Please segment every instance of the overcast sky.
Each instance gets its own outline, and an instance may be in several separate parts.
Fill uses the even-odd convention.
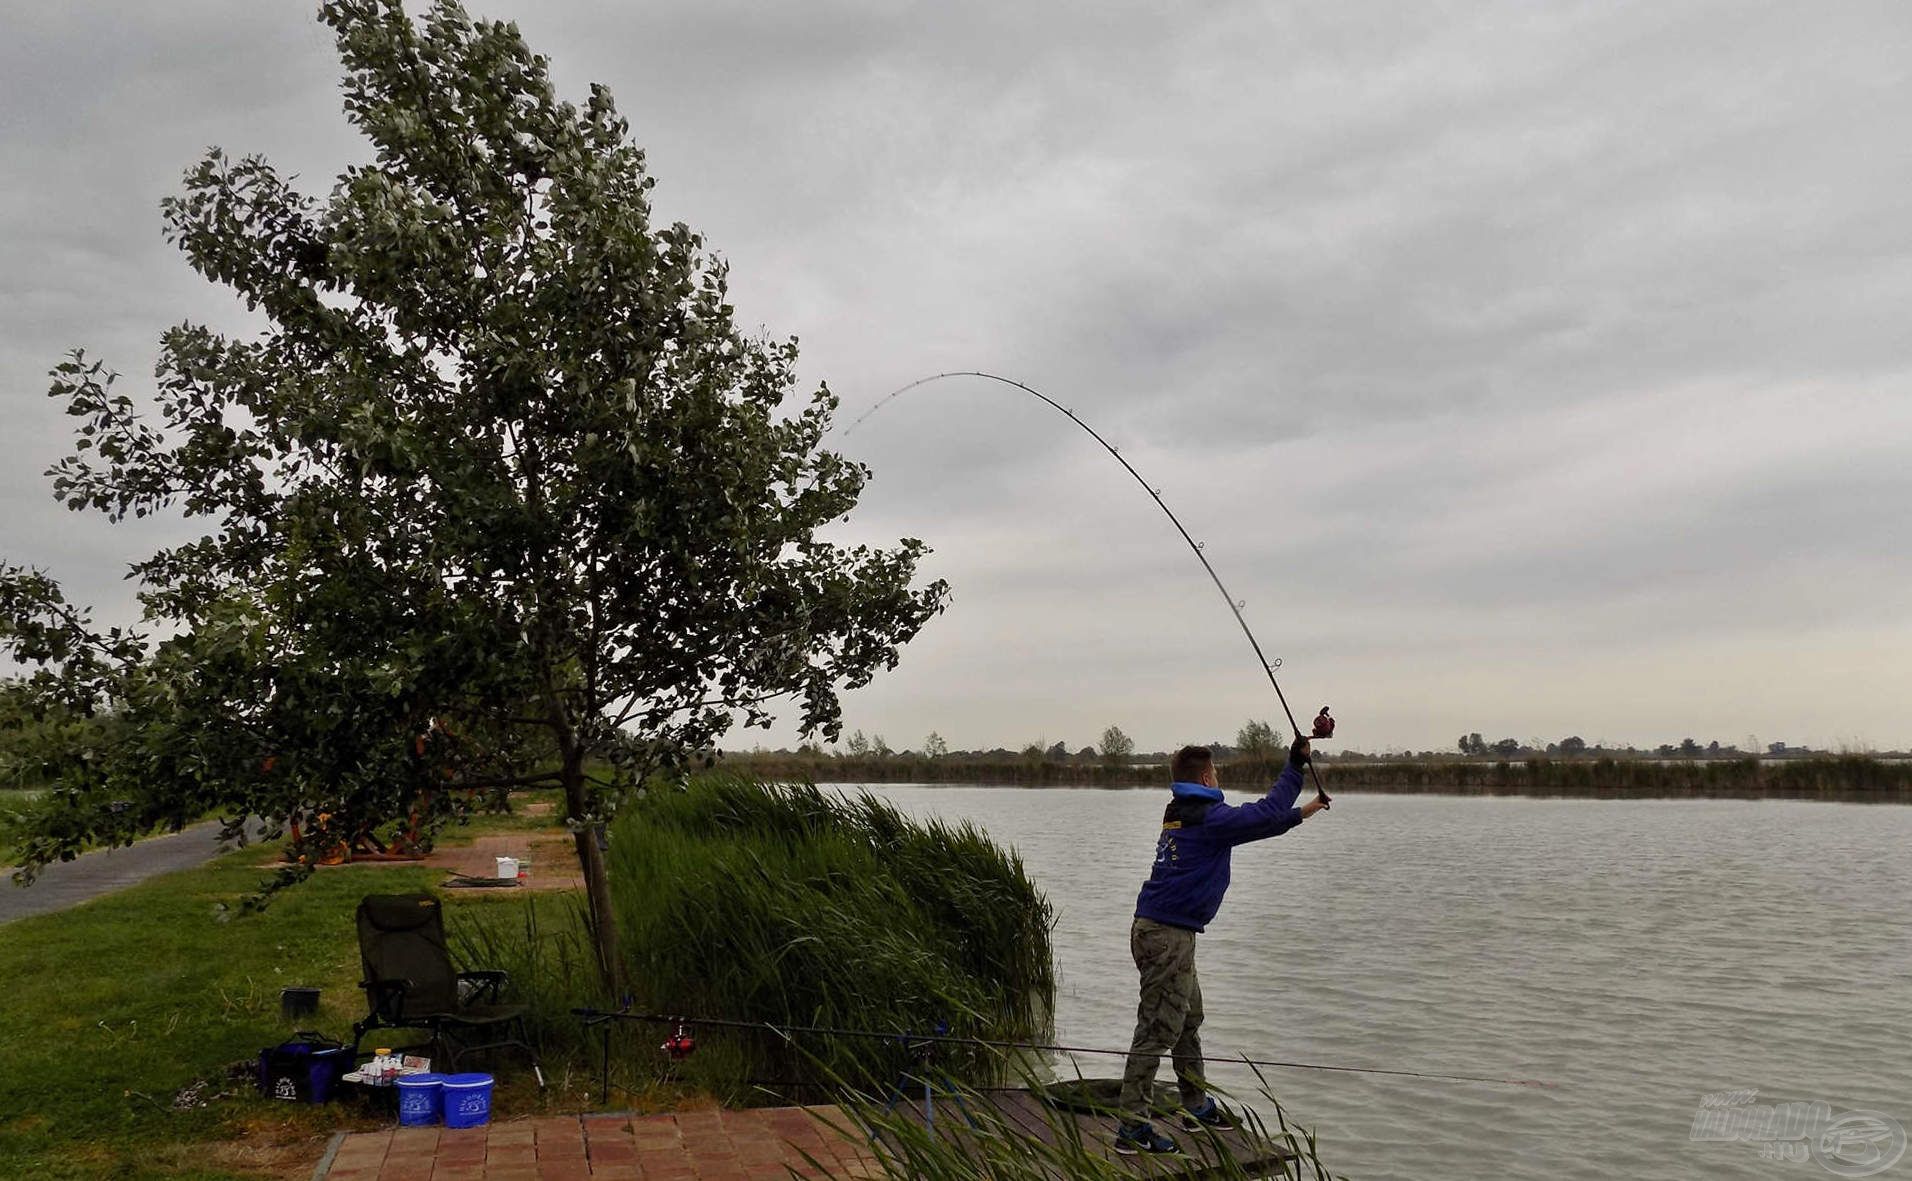
[[[1025,381],[1075,407],[1162,489],[1240,598],[1299,713],[1333,703],[1348,746],[1449,749],[1459,733],[1658,744],[1683,738],[1912,747],[1912,5],[1877,3],[900,4],[474,0],[474,14],[517,19],[571,96],[608,82],[650,156],[662,217],[687,220],[727,257],[744,320],[803,340],[805,378],[830,382],[849,420],[894,387],[945,369],[985,369]],[[69,444],[45,371],[81,345],[146,389],[161,329],[187,317],[241,330],[239,308],[161,242],[158,204],[207,145],[264,154],[319,194],[363,149],[341,117],[332,47],[307,3],[183,0],[159,4],[1,0],[0,393],[5,399],[2,557],[47,568],[111,622],[131,616],[124,566],[165,539],[149,525],[113,528],[55,506],[42,473]],[[1040,403],[988,383],[950,380],[902,397],[838,444],[877,472],[851,535],[925,538],[955,595],[892,674],[846,700],[846,722],[907,748],[935,728],[955,747],[1092,742],[1113,722],[1147,748],[1222,737],[1278,708],[1221,600],[1163,517],[1104,453]]]

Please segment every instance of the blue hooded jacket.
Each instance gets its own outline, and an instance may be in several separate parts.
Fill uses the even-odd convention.
[[[1265,797],[1239,807],[1224,803],[1221,790],[1194,783],[1173,782],[1151,875],[1142,887],[1136,906],[1136,916],[1200,933],[1215,916],[1230,881],[1230,851],[1239,844],[1280,835],[1303,820],[1295,801],[1303,786],[1302,771],[1293,764],[1286,766]]]

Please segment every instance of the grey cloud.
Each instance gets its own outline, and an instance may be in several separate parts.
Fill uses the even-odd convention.
[[[1912,357],[1901,321],[1912,294],[1912,171],[1901,126],[1912,92],[1912,22],[1896,2],[1842,4],[1013,5],[473,3],[477,13],[517,18],[569,92],[609,82],[659,175],[658,211],[696,225],[728,259],[744,319],[803,339],[806,378],[831,382],[850,418],[900,384],[939,370],[981,368],[1031,382],[1105,431],[1182,512],[1308,696],[1332,696],[1370,745],[1445,746],[1459,729],[1654,740],[1657,724],[1830,743],[1856,731],[1896,746],[1912,742],[1896,712],[1912,650],[1905,586]],[[8,183],[0,188],[4,553],[57,568],[80,594],[128,609],[119,570],[156,539],[78,522],[47,500],[39,477],[65,438],[42,375],[67,347],[83,343],[137,380],[174,319],[245,323],[159,241],[156,204],[206,143],[263,152],[317,191],[362,151],[340,117],[330,45],[305,8],[200,0],[160,8],[83,3],[22,10],[0,52]],[[877,471],[849,538],[925,537],[958,596],[894,674],[848,702],[849,722],[913,745],[933,725],[959,745],[1088,739],[1117,720],[1146,747],[1219,734],[1272,707],[1223,606],[1140,491],[1066,421],[983,382],[946,382],[914,392],[835,444]],[[1779,660],[1811,686],[1818,714],[1746,671]]]

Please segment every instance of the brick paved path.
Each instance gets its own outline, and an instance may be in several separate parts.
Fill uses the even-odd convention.
[[[795,1176],[864,1178],[881,1176],[860,1141],[845,1140],[823,1121],[848,1125],[835,1108],[779,1108],[736,1111],[704,1111],[648,1116],[612,1115],[515,1120],[472,1129],[406,1128],[344,1135],[329,1163],[314,1176],[325,1181],[582,1181],[604,1177],[630,1181],[756,1181]],[[821,1170],[804,1161],[805,1152],[825,1167]]]

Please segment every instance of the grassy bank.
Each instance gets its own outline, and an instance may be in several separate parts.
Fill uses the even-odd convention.
[[[308,1176],[328,1134],[342,1127],[379,1127],[390,1118],[346,1102],[319,1108],[260,1099],[245,1079],[230,1080],[227,1071],[292,1032],[279,1013],[279,989],[296,984],[322,988],[320,1013],[296,1024],[349,1040],[350,1023],[364,1015],[353,911],[364,894],[436,888],[444,871],[405,864],[334,866],[276,897],[261,914],[240,909],[264,878],[270,852],[255,845],[191,870],[162,876],[71,909],[0,925],[0,1126],[0,1178],[228,1179]],[[553,1086],[542,1094],[514,1063],[501,1072],[498,1105],[502,1113],[587,1107],[588,1070],[562,1061],[547,1071]],[[455,944],[475,930],[522,923],[529,898],[518,893],[445,891],[448,927]],[[201,1082],[208,1105],[174,1109],[175,1096]]]
[[[1808,799],[1849,802],[1912,803],[1912,764],[1860,756],[1831,756],[1782,760],[1736,759],[1669,760],[1612,758],[1495,760],[1320,759],[1323,780],[1333,786],[1386,792],[1610,798],[1671,798],[1706,797]],[[725,754],[722,765],[744,774],[821,783],[913,783],[1086,788],[1161,787],[1167,782],[1165,767],[1037,760],[1017,757],[931,759],[916,755],[876,757],[812,757],[773,752]],[[1223,783],[1240,789],[1271,778],[1279,765],[1238,761],[1223,765]]]
[[[371,867],[328,870],[260,915],[239,917],[239,903],[261,880],[257,848],[226,856],[205,867],[162,877],[67,911],[19,920],[0,929],[0,1064],[0,1177],[148,1177],[221,1178],[277,1174],[285,1146],[310,1163],[307,1141],[330,1127],[337,1115],[257,1099],[226,1079],[227,1067],[288,1034],[278,1015],[279,988],[293,983],[321,986],[323,1008],[312,1027],[340,1032],[360,1013],[353,907],[367,891],[420,888],[438,876],[419,868]],[[175,1094],[203,1080],[207,1093],[242,1092],[204,1107],[174,1110]]]

